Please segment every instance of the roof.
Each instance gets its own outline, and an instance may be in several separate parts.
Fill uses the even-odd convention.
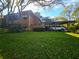
[[[23,16],[27,16],[27,18],[30,14],[30,16],[34,16],[34,13],[30,10],[26,11],[21,12],[23,13],[17,13],[9,14],[5,16],[5,19],[12,20],[17,20],[22,19]]]
[[[57,22],[52,22],[52,24],[65,24],[70,23],[74,23],[76,21],[55,21]]]

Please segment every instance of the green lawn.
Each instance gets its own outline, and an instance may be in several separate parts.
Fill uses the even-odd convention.
[[[78,38],[71,36],[68,35],[63,32],[25,32],[23,33],[10,33],[0,34],[0,52],[1,58],[3,55],[3,59],[79,59],[79,38]]]

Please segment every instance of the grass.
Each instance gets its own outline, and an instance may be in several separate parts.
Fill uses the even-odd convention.
[[[0,53],[3,57],[3,59],[79,59],[79,38],[74,37],[66,34],[63,32],[25,32],[23,33],[10,33],[0,34]]]

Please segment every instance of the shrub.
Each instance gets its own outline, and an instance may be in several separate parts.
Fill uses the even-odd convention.
[[[33,31],[39,31],[37,32],[44,31],[45,31],[45,28],[34,28]]]
[[[76,27],[71,25],[70,27],[69,25],[68,31],[73,32],[77,31],[76,30]]]
[[[0,28],[0,33],[4,33],[9,32],[9,30],[5,28]]]
[[[79,34],[79,29],[75,31],[77,32],[75,33]]]
[[[68,29],[68,31],[76,33],[79,33],[79,24],[75,24],[77,25],[70,25]]]
[[[25,31],[26,27],[19,24],[15,24],[11,26],[10,25],[9,30],[11,32],[21,32]]]

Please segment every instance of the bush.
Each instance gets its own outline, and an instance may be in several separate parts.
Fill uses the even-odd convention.
[[[73,32],[77,31],[76,30],[76,27],[74,26],[69,26],[68,31]]]
[[[34,28],[33,31],[39,31],[37,32],[45,31],[45,28]]]
[[[25,31],[26,27],[23,26],[19,24],[16,24],[9,27],[9,29],[10,32],[21,32]]]
[[[68,29],[68,31],[76,33],[79,33],[79,24],[75,24],[77,25],[70,25]]]
[[[77,32],[75,33],[79,34],[79,29],[75,31]]]
[[[9,32],[9,30],[5,28],[0,28],[0,33],[4,33]]]

